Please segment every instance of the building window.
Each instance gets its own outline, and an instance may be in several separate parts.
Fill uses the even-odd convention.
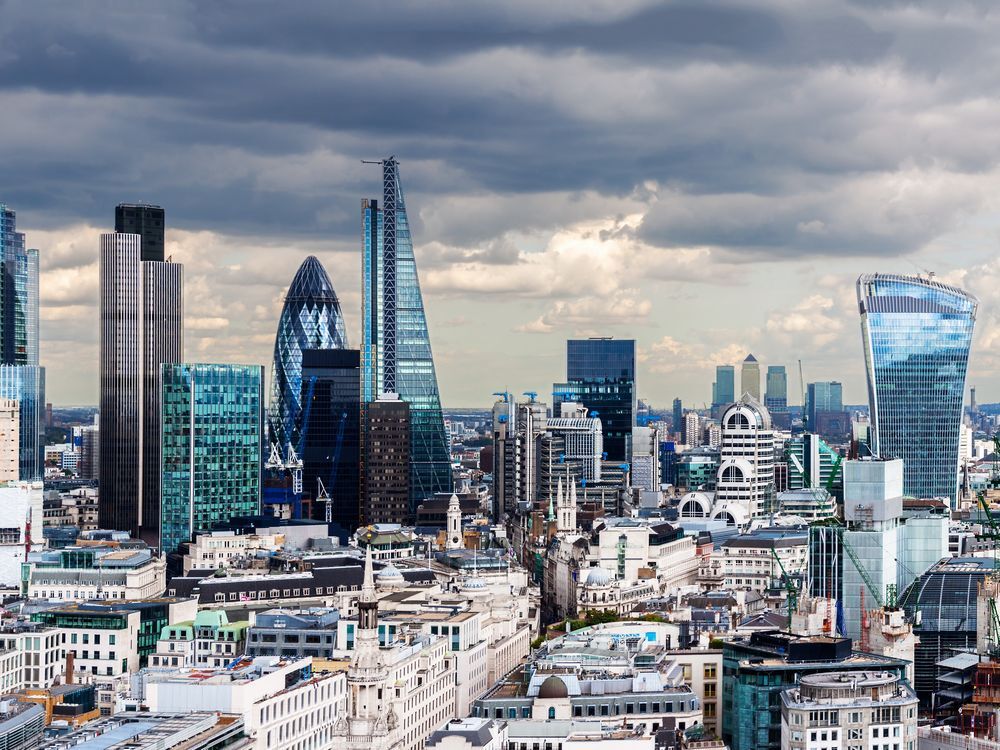
[[[549,707],[548,712],[548,718],[552,720],[556,719],[556,712],[554,707]]]

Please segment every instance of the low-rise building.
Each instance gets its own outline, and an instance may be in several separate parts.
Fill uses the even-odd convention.
[[[681,663],[667,655],[663,647],[666,631],[656,623],[632,622],[585,629],[546,642],[529,663],[492,688],[485,696],[474,703],[473,715],[484,718],[506,719],[512,728],[520,720],[544,720],[603,719],[624,728],[640,729],[644,734],[651,735],[670,721],[681,730],[704,723],[700,699],[685,681]]]
[[[201,668],[222,667],[245,654],[249,621],[230,622],[224,610],[205,610],[198,613],[195,619],[169,624],[162,631],[154,653],[149,658],[149,667],[188,667]]]
[[[44,709],[37,705],[6,698],[0,701],[0,746],[6,750],[33,750],[38,746],[45,728]]]
[[[884,671],[846,671],[803,675],[798,686],[782,691],[781,728],[781,750],[917,750],[917,695],[896,673]]]
[[[807,566],[808,552],[808,531],[806,527],[771,527],[758,529],[728,539],[720,547],[723,569],[723,586],[732,589],[746,589],[763,592],[782,579],[783,572],[791,576],[804,575]]]
[[[206,710],[243,717],[246,733],[257,750],[287,750],[306,747],[321,749],[331,747],[333,726],[339,717],[347,689],[346,675],[342,672],[314,675],[310,659],[282,660],[276,656],[242,660],[232,666],[216,669],[181,669],[164,672],[153,671],[144,673],[143,703],[150,711],[176,713]]]
[[[806,675],[823,673],[868,671],[889,673],[898,677],[904,677],[907,665],[904,660],[853,651],[850,639],[825,636],[802,636],[772,630],[726,640],[723,646],[723,738],[732,750],[779,750],[782,746],[781,711],[784,691],[795,688]],[[865,746],[865,750],[874,750],[874,744]],[[812,750],[820,750],[822,745],[818,744]],[[846,742],[837,747],[848,747]]]
[[[25,594],[31,598],[68,601],[101,600],[130,601],[145,599],[162,595],[166,580],[166,565],[162,558],[154,555],[148,547],[126,547],[113,544],[75,545],[53,550],[34,552],[30,555],[24,582]]]
[[[125,713],[89,723],[84,727],[68,733],[62,733],[35,746],[35,750],[107,750],[111,748],[128,748],[132,750],[169,750],[176,747],[185,750],[221,750],[225,748],[240,750],[250,745],[246,738],[243,717],[204,711],[170,713]]]
[[[3,694],[25,688],[49,688],[64,671],[65,659],[65,648],[62,633],[55,628],[21,620],[0,626],[0,688]]]

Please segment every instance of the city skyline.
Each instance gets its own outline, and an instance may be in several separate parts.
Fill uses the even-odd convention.
[[[283,289],[301,259],[314,253],[330,272],[351,331],[359,331],[358,202],[376,193],[377,168],[360,162],[395,152],[406,173],[410,217],[445,406],[481,406],[495,389],[527,390],[553,381],[563,368],[560,341],[592,333],[637,338],[640,396],[667,405],[675,394],[692,403],[710,401],[711,369],[751,350],[764,363],[803,360],[807,380],[842,380],[847,402],[861,403],[865,392],[852,283],[860,273],[932,270],[984,301],[969,376],[987,402],[1000,395],[1000,360],[990,351],[1000,328],[995,240],[1000,218],[995,201],[1000,141],[987,125],[997,104],[980,96],[997,19],[927,9],[913,18],[901,7],[821,3],[823,9],[761,3],[655,7],[636,4],[551,4],[544,13],[465,6],[388,15],[366,7],[345,15],[304,3],[294,16],[251,13],[235,26],[220,8],[194,19],[189,6],[166,4],[162,16],[140,8],[100,26],[80,7],[53,12],[12,3],[4,43],[13,60],[0,73],[8,106],[20,116],[0,125],[9,178],[1,193],[41,252],[43,354],[55,403],[96,403],[96,253],[98,235],[109,230],[107,207],[128,199],[158,202],[171,214],[166,252],[188,268],[188,359],[266,363]],[[407,34],[415,26],[448,41],[416,45]],[[945,29],[954,57],[925,43]],[[263,86],[282,95],[269,103],[243,93]],[[61,117],[76,123],[72,140],[52,132]],[[107,170],[123,153],[143,154],[125,169]]]

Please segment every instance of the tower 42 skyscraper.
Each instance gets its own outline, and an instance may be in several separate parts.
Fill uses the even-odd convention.
[[[874,449],[878,456],[904,459],[904,493],[918,497],[945,496],[953,500],[957,497],[959,438],[968,359],[979,300],[965,291],[926,278],[891,274],[861,275],[857,285],[866,366]]]
[[[405,204],[399,180],[399,164],[394,156],[380,162],[383,172],[383,207],[379,208],[377,200],[363,201],[363,329],[362,358],[363,398],[366,403],[374,402],[382,393],[396,393],[410,406],[411,452],[410,511],[419,502],[437,492],[450,492],[452,485],[449,445],[445,431],[435,370]]]

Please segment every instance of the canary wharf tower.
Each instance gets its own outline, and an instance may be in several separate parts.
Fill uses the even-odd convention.
[[[884,458],[902,458],[904,493],[918,498],[947,497],[953,504],[957,500],[960,432],[968,361],[979,300],[963,290],[924,277],[889,274],[862,275],[856,282],[867,375],[874,453]]]
[[[371,403],[384,393],[395,393],[410,406],[411,430],[410,510],[435,492],[450,492],[452,487],[449,446],[445,430],[436,375],[404,198],[399,181],[399,164],[394,156],[380,161],[383,174],[383,194],[381,208],[376,200],[363,200],[363,299],[362,386],[364,402]]]

